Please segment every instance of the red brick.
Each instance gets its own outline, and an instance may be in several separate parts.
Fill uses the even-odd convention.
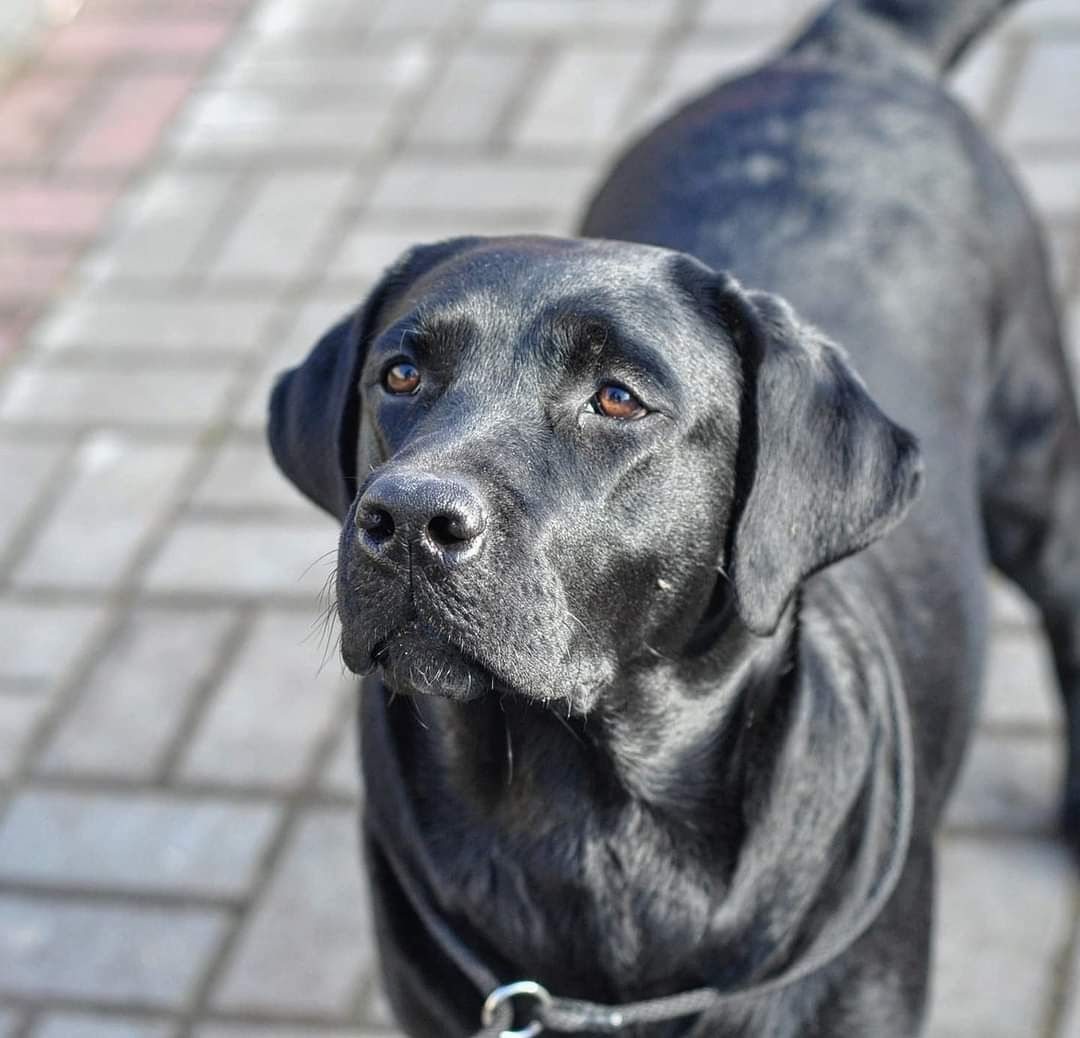
[[[176,56],[201,58],[210,54],[224,41],[231,29],[231,22],[222,19],[202,20],[153,19],[133,22],[97,20],[77,20],[57,31],[44,48],[43,59],[46,64],[95,63],[128,55],[141,57]]]
[[[14,354],[20,345],[23,334],[29,322],[29,315],[25,313],[6,316],[0,316],[0,363]]]
[[[6,308],[45,301],[58,285],[73,260],[77,249],[70,247],[42,251],[36,251],[14,248],[0,250],[0,307]]]
[[[165,127],[194,84],[191,75],[130,74],[116,80],[98,109],[92,113],[63,159],[64,164],[82,167],[127,167],[139,164],[149,155]]]
[[[49,148],[53,136],[87,89],[86,77],[49,76],[38,73],[31,73],[16,81],[0,96],[0,160],[11,162],[28,162],[41,158]]]
[[[0,180],[0,233],[81,238],[90,236],[99,228],[113,198],[113,191],[105,189],[47,184],[25,178],[13,180]]]

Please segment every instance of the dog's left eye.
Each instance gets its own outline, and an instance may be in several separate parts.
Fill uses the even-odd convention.
[[[387,368],[383,375],[382,382],[385,389],[389,392],[396,395],[406,395],[416,392],[419,387],[421,379],[419,369],[411,363],[406,361],[398,361]]]
[[[615,383],[607,383],[600,388],[592,400],[594,409],[607,417],[623,421],[640,419],[648,413],[647,408],[626,388]]]

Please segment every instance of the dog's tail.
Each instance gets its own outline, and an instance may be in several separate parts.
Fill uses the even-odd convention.
[[[988,28],[1002,12],[1017,0],[833,0],[796,41],[792,49],[820,49],[861,53],[890,39],[918,52],[939,75],[956,63],[971,43]]]

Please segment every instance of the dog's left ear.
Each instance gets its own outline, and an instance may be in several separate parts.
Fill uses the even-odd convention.
[[[268,434],[272,453],[279,468],[309,499],[341,520],[345,517],[357,487],[356,454],[360,418],[358,382],[368,346],[389,306],[415,281],[443,261],[482,240],[470,236],[411,248],[385,272],[360,308],[327,331],[300,365],[284,372],[276,382],[270,400]]]
[[[790,597],[805,577],[870,545],[901,519],[920,488],[922,465],[915,436],[891,421],[879,408],[841,350],[816,329],[801,322],[786,301],[766,293],[745,291],[732,279],[725,279],[720,292],[721,319],[733,336],[742,359],[744,386],[734,522],[728,534],[727,565],[739,614],[751,631],[764,636],[774,631]]]

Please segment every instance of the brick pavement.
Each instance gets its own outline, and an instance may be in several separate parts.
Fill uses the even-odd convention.
[[[77,22],[54,35],[41,60],[0,94],[0,329],[14,354],[0,373],[0,1036],[24,1038],[368,1038],[394,1031],[376,987],[354,833],[356,787],[349,687],[317,617],[336,532],[273,473],[262,444],[261,421],[271,373],[296,358],[408,242],[463,231],[570,230],[575,209],[619,141],[689,91],[767,51],[811,4],[801,0],[324,0],[93,0]],[[1080,887],[1053,832],[1060,722],[1040,638],[1025,604],[999,586],[989,688],[979,735],[944,838],[933,1038],[1078,1038],[1080,1034]],[[1075,0],[1032,0],[971,58],[956,86],[1013,155],[1045,221],[1075,345],[1080,337],[1080,11]]]
[[[163,132],[215,54],[232,33],[238,16],[251,0],[188,0],[180,6],[159,0],[76,0],[65,7],[79,16],[45,36],[38,52],[0,93],[0,358],[15,346],[49,297],[63,290],[79,253],[104,229],[106,217],[115,200],[151,158]]]

